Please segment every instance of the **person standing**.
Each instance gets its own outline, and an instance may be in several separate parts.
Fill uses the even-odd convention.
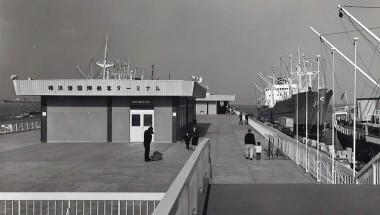
[[[184,139],[186,146],[186,150],[189,150],[190,149],[189,146],[191,138],[188,132],[187,132],[185,136],[184,135]]]
[[[253,133],[251,133],[251,129],[249,127],[248,132],[245,136],[246,155],[246,159],[254,160],[253,159],[253,154],[254,148],[256,144],[255,139],[255,137]]]
[[[197,145],[198,145],[199,134],[198,130],[196,126],[195,125],[193,129],[192,144],[193,149],[192,147],[193,152],[195,150]]]
[[[246,113],[245,118],[245,124],[248,125],[248,120],[249,116],[248,113]]]
[[[144,156],[145,162],[147,162],[151,161],[150,156],[149,158],[150,150],[150,146],[152,139],[152,134],[154,134],[153,129],[153,128],[151,125],[146,131],[145,129],[144,136],[144,144],[145,152]]]
[[[243,124],[242,119],[242,113],[240,111],[239,116],[239,125],[242,125]]]
[[[262,147],[260,142],[258,142],[256,148],[255,146],[256,156],[256,160],[261,160]]]

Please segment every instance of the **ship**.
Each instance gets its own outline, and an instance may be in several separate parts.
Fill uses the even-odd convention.
[[[281,123],[285,119],[292,119],[293,125],[289,125],[295,134],[298,129],[298,135],[303,136],[307,136],[313,139],[317,139],[317,127],[323,127],[327,114],[328,105],[333,93],[332,90],[325,88],[323,83],[320,87],[319,67],[320,57],[314,58],[308,58],[298,54],[298,63],[294,72],[292,69],[292,61],[290,56],[290,72],[286,72],[286,76],[275,77],[275,73],[271,76],[265,77],[260,71],[257,75],[268,85],[262,89],[256,84],[254,85],[262,92],[261,96],[258,100],[258,114],[257,118],[264,123],[268,122],[276,125]],[[316,65],[318,65],[318,69],[315,69]]]
[[[343,111],[338,109],[334,110],[335,126],[337,137],[342,146],[346,149],[348,148],[353,149],[353,119],[356,115],[357,119],[356,124],[356,145],[355,150],[356,160],[362,162],[367,163],[380,152],[380,98],[359,98],[356,103],[358,107],[355,112],[353,106],[346,106]]]

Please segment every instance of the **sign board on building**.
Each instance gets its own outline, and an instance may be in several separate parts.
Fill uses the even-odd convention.
[[[132,102],[130,103],[135,104],[151,104],[151,100],[132,100]]]

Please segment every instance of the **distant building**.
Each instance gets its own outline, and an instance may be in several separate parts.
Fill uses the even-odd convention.
[[[231,102],[235,101],[235,95],[217,95],[209,94],[207,93],[205,98],[197,98],[196,101],[196,114],[214,115],[217,114],[225,114],[227,110],[227,106],[229,106],[229,102]]]
[[[13,80],[16,96],[41,96],[41,142],[142,142],[144,132],[151,124],[154,128],[153,142],[174,142],[182,138],[187,131],[191,130],[196,118],[196,98],[205,98],[206,90],[200,85],[193,81],[171,80],[143,80],[97,79],[75,79],[71,80]]]

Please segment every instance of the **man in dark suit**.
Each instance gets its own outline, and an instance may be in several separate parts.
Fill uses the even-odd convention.
[[[151,125],[144,133],[144,144],[145,152],[144,156],[145,162],[147,162],[151,161],[150,156],[149,158],[150,150],[150,146],[152,139],[152,134],[154,134],[153,129],[153,128]]]
[[[248,132],[245,136],[245,140],[243,141],[245,141],[246,151],[246,159],[248,159],[253,160],[253,156],[254,146],[256,145],[255,138],[254,134],[250,132],[252,131],[251,130],[249,127]]]

